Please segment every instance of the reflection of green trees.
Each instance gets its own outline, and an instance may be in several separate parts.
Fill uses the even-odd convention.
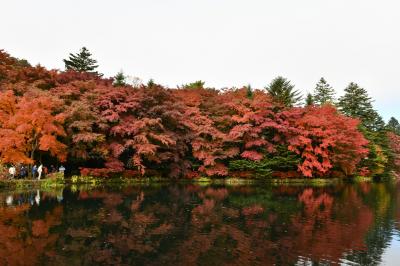
[[[397,205],[396,198],[398,191],[395,184],[388,182],[387,183],[369,184],[360,184],[359,188],[360,190],[360,196],[365,204],[367,204],[374,212],[374,221],[373,225],[366,235],[365,237],[366,249],[361,251],[352,252],[352,253],[345,257],[350,260],[358,263],[361,265],[370,265],[379,264],[384,251],[388,246],[392,239],[393,229],[396,223],[396,212],[399,206]]]
[[[263,217],[265,218],[269,215],[273,214],[278,216],[281,222],[288,221],[291,215],[301,210],[301,203],[299,203],[297,199],[297,195],[286,195],[282,196],[278,193],[274,193],[272,189],[260,188],[254,187],[249,194],[237,193],[230,193],[229,204],[234,208],[242,208],[253,205],[258,204],[262,206],[265,210]]]

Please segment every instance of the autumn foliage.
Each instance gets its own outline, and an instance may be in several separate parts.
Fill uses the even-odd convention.
[[[274,102],[265,90],[253,90],[250,96],[246,88],[238,89],[218,90],[199,87],[170,89],[154,84],[139,87],[123,86],[114,87],[111,79],[104,79],[89,73],[49,71],[39,66],[33,67],[0,51],[0,158],[3,163],[33,163],[46,153],[47,158],[55,158],[68,163],[68,169],[79,169],[86,174],[106,176],[128,172],[133,175],[150,175],[155,174],[173,177],[226,176],[235,172],[227,166],[233,162],[260,167],[260,163],[276,174],[282,170],[270,161],[276,158],[285,158],[282,149],[296,159],[292,170],[305,177],[328,176],[338,172],[348,176],[357,173],[359,163],[368,153],[366,140],[358,130],[359,121],[342,115],[333,106],[285,107]],[[244,170],[247,174],[252,175],[251,167]]]
[[[397,174],[400,172],[400,136],[392,132],[389,132],[388,134],[389,144],[391,149],[393,153],[393,157],[391,161],[392,164],[394,169]]]
[[[35,151],[49,152],[52,156],[56,157],[61,161],[65,161],[66,157],[65,149],[67,147],[56,138],[66,135],[62,126],[64,114],[52,114],[57,101],[45,96],[37,95],[30,95],[26,94],[22,97],[18,98],[10,91],[0,92],[0,137],[2,141],[0,141],[0,157],[2,162],[9,163],[34,163]]]

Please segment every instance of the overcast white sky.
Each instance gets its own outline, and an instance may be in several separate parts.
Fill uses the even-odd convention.
[[[400,109],[398,102],[400,95],[400,2],[395,0],[241,0],[115,0],[111,1],[95,0],[0,0],[0,47],[14,56],[27,59],[33,64],[39,63],[49,68],[64,69],[62,59],[67,57],[69,52],[77,52],[83,45],[88,48],[101,65],[99,71],[110,77],[121,69],[127,74],[139,77],[145,81],[152,77],[157,83],[174,86],[200,79],[206,81],[206,85],[215,87],[238,86],[250,84],[254,87],[263,87],[279,74],[288,78],[303,92],[311,91],[322,75],[341,94],[344,87],[352,80],[368,90],[371,96],[375,98],[375,106],[386,120],[392,115],[400,119]]]

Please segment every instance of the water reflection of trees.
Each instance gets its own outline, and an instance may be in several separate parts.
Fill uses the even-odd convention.
[[[378,262],[385,246],[390,242],[397,209],[396,187],[386,184],[364,184],[360,186],[350,185],[328,188],[311,188],[283,186],[268,189],[248,186],[227,188],[223,187],[204,187],[193,185],[181,185],[167,186],[155,189],[150,187],[131,187],[116,191],[103,189],[91,191],[64,192],[64,201],[59,202],[44,194],[40,205],[25,204],[0,207],[0,264],[23,265],[29,257],[29,264],[92,265],[132,265],[137,264],[160,265],[224,265],[265,265],[272,264],[285,265],[311,261],[333,263],[349,260],[365,264],[373,264]]]
[[[365,203],[370,207],[374,214],[374,222],[370,229],[364,237],[366,245],[366,249],[362,250],[357,250],[349,253],[345,258],[358,263],[361,265],[377,265],[381,260],[382,254],[392,240],[394,228],[399,220],[396,220],[396,212],[398,213],[400,204],[399,206],[396,200],[400,195],[400,186],[392,184],[379,183],[374,185],[368,184],[363,184],[369,188],[361,192],[360,196]]]
[[[400,193],[396,193],[396,204],[397,202],[396,207],[397,207],[396,210],[396,225],[397,231],[400,237]],[[400,182],[398,182],[397,185],[397,191],[400,191]]]
[[[26,204],[10,207],[0,207],[0,265],[32,265],[39,264],[41,259],[44,255],[50,256],[53,254],[51,248],[59,237],[58,233],[50,232],[50,229],[60,224],[63,211],[62,206],[55,206],[52,210],[45,213],[43,218],[41,219],[30,220],[26,219],[26,213],[30,211],[31,205]]]

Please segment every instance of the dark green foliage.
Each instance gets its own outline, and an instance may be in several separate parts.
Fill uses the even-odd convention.
[[[380,131],[384,130],[385,126],[385,123],[382,117],[382,116],[379,115],[377,111],[375,111],[374,114],[373,118],[374,120],[374,129],[378,131]]]
[[[16,64],[21,67],[31,67],[31,64],[25,59],[20,59],[16,58]]]
[[[313,96],[314,100],[314,104],[318,105],[322,105],[328,103],[333,103],[335,99],[334,96],[335,96],[335,92],[333,88],[329,85],[323,77],[322,77],[318,83],[316,85]]]
[[[297,104],[301,99],[302,98],[299,91],[295,90],[294,89],[294,85],[291,84],[289,80],[280,76],[274,79],[273,79],[271,83],[266,87],[266,89],[276,102],[280,103],[287,107],[292,107]]]
[[[260,161],[255,161],[242,159],[238,160],[234,160],[229,163],[229,171],[248,171],[254,173],[258,177],[269,177],[273,172],[278,171],[283,171],[281,172],[297,170],[297,166],[300,162],[300,157],[296,154],[286,149],[288,148],[281,145],[277,147],[276,153],[266,155],[264,159]]]
[[[348,87],[345,90],[345,95],[340,98],[338,105],[341,111],[346,115],[360,119],[361,123],[360,130],[369,142],[368,148],[369,152],[368,156],[360,163],[360,167],[365,167],[369,169],[371,175],[381,175],[387,173],[390,169],[389,163],[392,159],[393,155],[390,149],[388,139],[385,128],[385,124],[381,116],[373,109],[372,100],[368,95],[367,91],[354,83],[350,83]]]
[[[147,84],[148,85],[146,86],[150,88],[155,86],[156,84],[154,81],[154,79],[150,79]]]
[[[97,62],[95,59],[91,58],[92,55],[86,47],[82,47],[78,54],[74,54],[70,53],[68,59],[64,59],[65,66],[66,70],[73,70],[79,72],[85,72],[95,74],[101,76],[103,75],[94,70],[98,68]]]
[[[205,82],[200,80],[187,84],[186,84],[181,87],[188,89],[200,89],[204,88]]]
[[[239,160],[229,161],[229,170],[234,171],[248,171],[255,174],[256,176],[260,176],[268,177],[272,174],[272,170],[267,160],[258,161],[254,161],[242,159]]]
[[[391,167],[388,163],[392,161],[393,155],[389,145],[389,141],[385,130],[371,131],[363,127],[359,127],[361,131],[365,137],[369,142],[368,148],[369,152],[368,156],[363,160],[361,162],[360,167],[367,167],[371,171],[371,175],[381,175],[386,173],[390,171]]]
[[[306,98],[305,101],[305,105],[307,106],[311,106],[315,104],[313,95],[309,93],[308,93]]]
[[[247,98],[249,99],[253,99],[254,93],[252,88],[250,84],[246,86],[245,86],[247,94]]]
[[[368,149],[369,147],[369,152],[368,157],[363,160],[360,165],[362,167],[366,167],[371,171],[371,175],[380,175],[388,171],[389,168],[387,164],[392,156],[389,146],[388,140],[385,129],[385,124],[381,116],[373,109],[372,100],[368,95],[367,91],[354,83],[350,83],[348,87],[345,90],[345,96],[340,97],[338,105],[340,109],[345,115],[357,118],[361,120],[360,130],[369,142]]]
[[[372,104],[372,100],[369,96],[366,90],[360,87],[355,83],[351,82],[345,90],[345,95],[339,98],[338,106],[342,113],[348,116],[360,119],[362,124],[366,129],[374,131],[378,131],[384,128],[384,121],[380,116],[373,108]]]
[[[125,86],[127,85],[126,81],[126,77],[122,71],[118,72],[116,76],[115,75],[113,85],[116,87]]]
[[[400,125],[397,119],[393,117],[392,116],[386,126],[386,129],[398,135],[400,135]]]

